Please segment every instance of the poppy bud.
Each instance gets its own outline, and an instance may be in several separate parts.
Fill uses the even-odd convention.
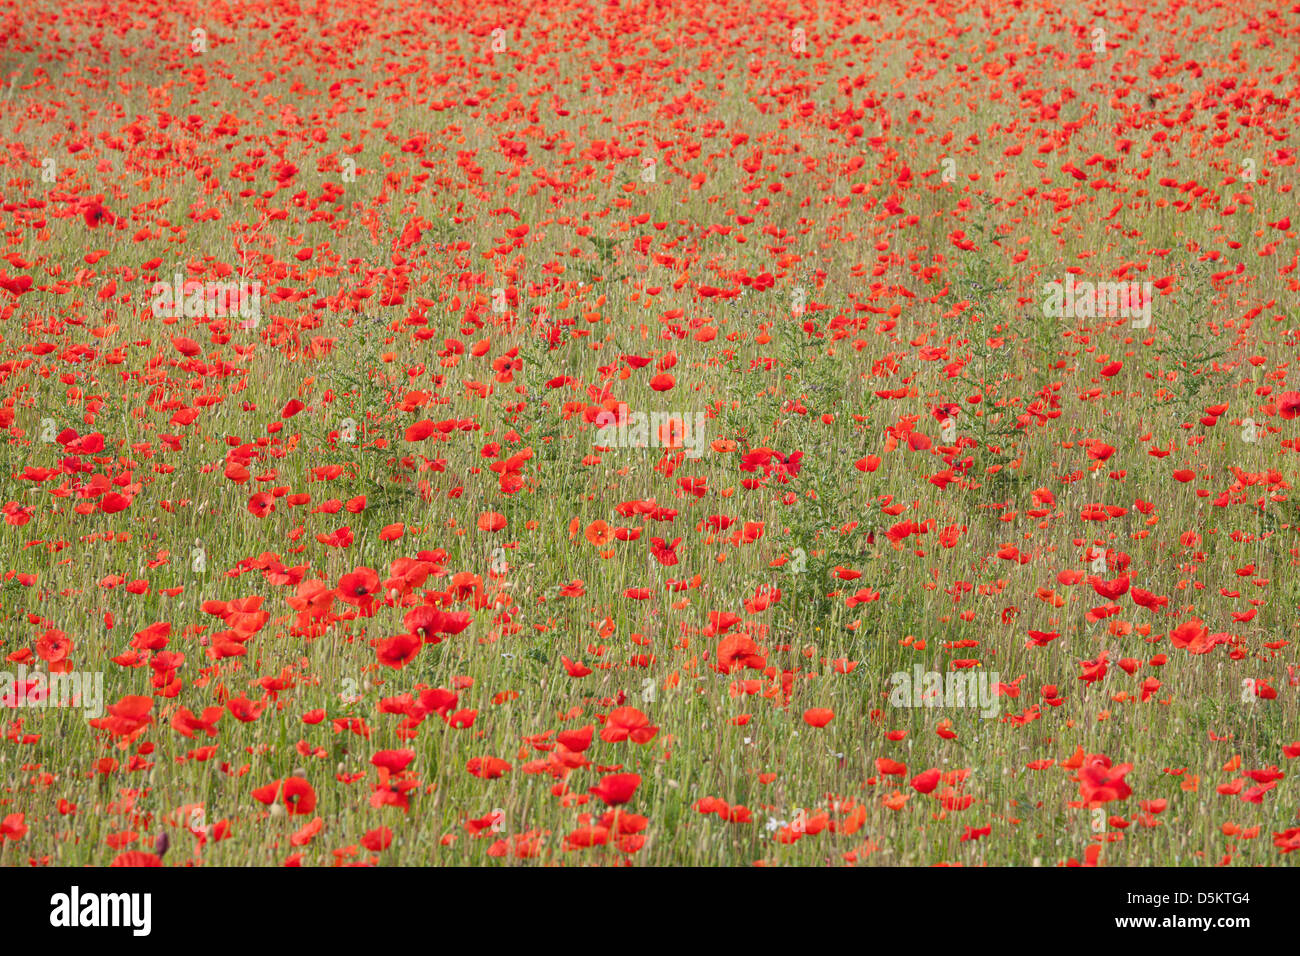
[[[166,853],[170,845],[170,840],[167,832],[163,831],[158,836],[155,842],[155,852],[158,857],[162,858]]]

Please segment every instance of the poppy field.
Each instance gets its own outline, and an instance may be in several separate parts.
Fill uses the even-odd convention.
[[[1300,618],[1300,270],[1297,151],[1300,141],[1300,8],[1293,4],[968,2],[452,2],[10,3],[0,4],[0,654],[0,864],[19,866],[1280,866],[1299,848],[1300,666],[1293,635]]]

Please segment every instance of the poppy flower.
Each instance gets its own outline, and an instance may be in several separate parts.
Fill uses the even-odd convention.
[[[487,757],[473,758],[467,763],[466,768],[471,775],[489,780],[499,778],[512,768],[508,762],[495,757]]]
[[[415,752],[411,750],[385,750],[374,754],[371,758],[372,765],[383,768],[389,772],[395,774],[402,773],[415,757]]]
[[[1081,798],[1088,803],[1099,802],[1103,803],[1125,799],[1131,795],[1131,789],[1123,779],[1125,775],[1133,769],[1133,765],[1127,763],[1112,767],[1111,759],[1101,754],[1092,754],[1085,757],[1078,776]]]
[[[588,542],[598,547],[605,547],[613,538],[613,530],[604,520],[596,520],[587,526],[584,536]]]
[[[61,631],[52,628],[45,631],[38,640],[36,646],[36,653],[40,658],[48,663],[58,663],[65,660],[73,647],[72,641]]]
[[[87,227],[94,228],[105,222],[113,224],[118,220],[102,203],[102,197],[96,197],[95,199],[87,200],[81,204],[80,211],[84,222]]]
[[[507,524],[505,516],[497,512],[485,512],[479,515],[477,522],[477,526],[481,531],[492,532],[503,530]]]
[[[599,783],[589,788],[589,792],[597,796],[608,806],[618,806],[627,803],[631,798],[641,782],[640,774],[629,773],[606,775]]]
[[[410,633],[431,644],[440,643],[444,635],[456,635],[462,633],[472,622],[472,617],[466,612],[449,612],[430,605],[422,605],[411,609],[403,616],[403,624]]]
[[[658,727],[650,725],[649,720],[645,714],[633,707],[622,707],[611,711],[606,719],[606,723],[600,734],[601,739],[608,742],[619,742],[627,740],[637,744],[645,744],[654,738],[658,731]]]
[[[284,779],[282,791],[282,799],[287,811],[291,815],[309,815],[315,810],[317,797],[314,789],[303,777],[292,776]]]
[[[715,668],[725,674],[741,668],[761,669],[766,666],[766,660],[756,643],[748,636],[741,634],[734,634],[726,637],[719,643],[715,657]]]
[[[918,792],[922,794],[928,794],[934,791],[940,781],[941,775],[938,769],[932,768],[913,777],[911,781],[911,786]]]
[[[164,866],[161,857],[157,854],[144,851],[135,850],[122,853],[115,857],[110,866],[115,867],[159,867]]]
[[[24,824],[25,814],[21,813],[12,813],[5,816],[0,822],[0,846],[7,840],[18,842],[28,833],[28,827]]]
[[[825,708],[811,708],[804,711],[803,718],[804,722],[815,728],[821,728],[827,726],[835,716],[832,710]]]
[[[577,730],[568,730],[560,732],[556,738],[557,742],[568,750],[577,753],[584,751],[590,746],[594,731],[594,727],[588,726]]]
[[[379,591],[379,578],[377,573],[369,567],[362,567],[343,575],[339,580],[338,591],[339,598],[345,602],[363,608],[370,608],[373,603],[373,595]]]
[[[399,669],[405,666],[415,659],[424,646],[424,642],[417,636],[409,633],[403,633],[379,641],[376,645],[376,656],[379,662],[387,667]]]

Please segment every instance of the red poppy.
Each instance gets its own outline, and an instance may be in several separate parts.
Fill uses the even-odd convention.
[[[163,867],[162,859],[156,854],[137,850],[135,851],[128,851],[118,855],[109,866],[113,867]]]
[[[1300,415],[1300,391],[1290,390],[1278,394],[1277,401],[1280,417],[1285,420],[1292,420]]]
[[[1113,768],[1110,758],[1099,754],[1086,755],[1078,776],[1081,796],[1085,802],[1092,803],[1098,802],[1103,803],[1126,799],[1131,793],[1131,789],[1123,779],[1126,774],[1134,768],[1132,764],[1122,764]]]
[[[621,773],[607,776],[601,779],[600,783],[589,788],[589,792],[599,797],[606,805],[615,806],[627,803],[631,798],[641,782],[640,775],[633,773]]]
[[[36,652],[39,657],[48,663],[58,663],[66,659],[73,646],[72,641],[61,631],[52,628],[46,630],[37,641]]]
[[[826,708],[812,708],[805,710],[803,716],[804,722],[815,728],[822,728],[828,725],[833,719],[835,715],[833,710]]]
[[[464,631],[472,622],[472,616],[463,612],[448,612],[431,605],[422,605],[411,609],[403,616],[403,623],[410,633],[422,639],[425,643],[434,644],[440,643],[444,635],[455,635]]]
[[[316,793],[308,781],[301,777],[292,776],[285,779],[283,783],[282,796],[283,802],[290,815],[307,815],[312,813],[316,806]]]
[[[400,669],[413,661],[423,648],[424,644],[417,636],[407,633],[403,633],[379,641],[376,645],[376,655],[379,662],[385,666],[396,669]]]
[[[633,743],[644,744],[653,739],[658,732],[658,727],[650,725],[649,720],[645,714],[635,708],[629,707],[621,707],[611,712],[606,719],[606,723],[600,734],[601,739],[608,742],[619,742],[630,739]]]
[[[761,669],[766,666],[766,660],[756,643],[750,638],[742,634],[734,634],[726,637],[719,643],[716,654],[716,669],[723,673],[728,673],[741,668]]]
[[[510,770],[511,766],[508,762],[495,757],[489,757],[474,758],[467,762],[467,770],[471,775],[485,779],[495,779],[500,777]]]
[[[379,575],[370,567],[362,567],[341,576],[338,587],[338,594],[340,599],[363,610],[369,610],[373,605],[374,596],[379,590]]]
[[[94,228],[104,221],[112,225],[118,220],[102,203],[102,195],[85,201],[81,204],[80,211],[87,227]]]

